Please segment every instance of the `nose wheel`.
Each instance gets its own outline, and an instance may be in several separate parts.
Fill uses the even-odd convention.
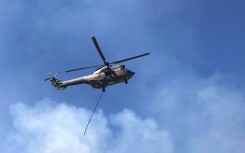
[[[126,78],[125,80],[125,84],[128,84],[128,80]]]
[[[102,88],[102,91],[105,92],[105,88]]]

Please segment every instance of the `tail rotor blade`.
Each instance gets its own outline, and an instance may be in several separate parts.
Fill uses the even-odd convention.
[[[53,78],[46,78],[48,79],[44,79],[44,81],[47,81]]]
[[[57,73],[52,77],[55,77],[59,74],[61,73],[59,72]]]

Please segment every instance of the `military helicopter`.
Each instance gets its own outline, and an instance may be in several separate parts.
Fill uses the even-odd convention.
[[[69,86],[81,84],[87,84],[97,89],[102,89],[103,92],[105,92],[105,88],[108,86],[124,82],[127,84],[129,79],[131,79],[135,73],[127,69],[126,69],[125,65],[118,65],[112,66],[113,64],[117,64],[131,60],[148,55],[151,53],[146,53],[135,56],[128,58],[112,62],[107,62],[99,46],[95,37],[92,37],[92,40],[100,56],[104,63],[103,65],[90,66],[68,70],[65,72],[70,72],[91,68],[98,68],[92,74],[76,78],[70,80],[62,81],[56,78],[56,77],[60,72],[56,73],[54,76],[50,73],[49,73],[51,77],[48,78],[43,81],[45,81],[50,80],[51,84],[59,90],[60,90],[64,89]]]

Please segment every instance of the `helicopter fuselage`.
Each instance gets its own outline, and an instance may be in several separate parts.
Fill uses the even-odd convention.
[[[124,65],[116,65],[118,66],[114,66],[108,67],[106,66],[99,68],[92,74],[76,78],[64,81],[60,81],[59,79],[56,83],[51,83],[58,89],[64,89],[69,86],[81,84],[87,84],[92,86],[93,88],[102,89],[104,90],[107,86],[112,85],[119,83],[124,82],[127,84],[128,80],[132,78],[135,73],[127,69],[126,69]]]
[[[94,73],[89,75],[76,78],[64,81],[54,78],[61,72],[59,72],[53,76],[50,72],[50,77],[43,80],[45,81],[49,80],[53,86],[54,86],[58,89],[65,89],[66,87],[81,84],[87,84],[93,87],[93,88],[102,89],[104,93],[106,87],[110,85],[113,85],[118,83],[125,82],[125,84],[127,84],[129,79],[131,79],[135,73],[125,68],[125,65],[117,65],[113,66],[111,65],[117,64],[131,60],[145,56],[150,54],[151,53],[146,53],[131,57],[127,58],[126,58],[112,62],[108,62],[105,57],[99,46],[99,45],[95,37],[92,37],[92,40],[103,62],[103,65],[90,66],[79,68],[67,70],[66,72],[69,72],[81,70],[90,68],[99,67]]]

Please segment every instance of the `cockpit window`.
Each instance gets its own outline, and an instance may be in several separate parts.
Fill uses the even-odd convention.
[[[127,69],[125,68],[123,68],[124,72],[127,73]]]
[[[104,72],[108,69],[107,68],[105,65],[104,67],[102,67],[96,70],[93,74],[98,74],[99,73]]]

